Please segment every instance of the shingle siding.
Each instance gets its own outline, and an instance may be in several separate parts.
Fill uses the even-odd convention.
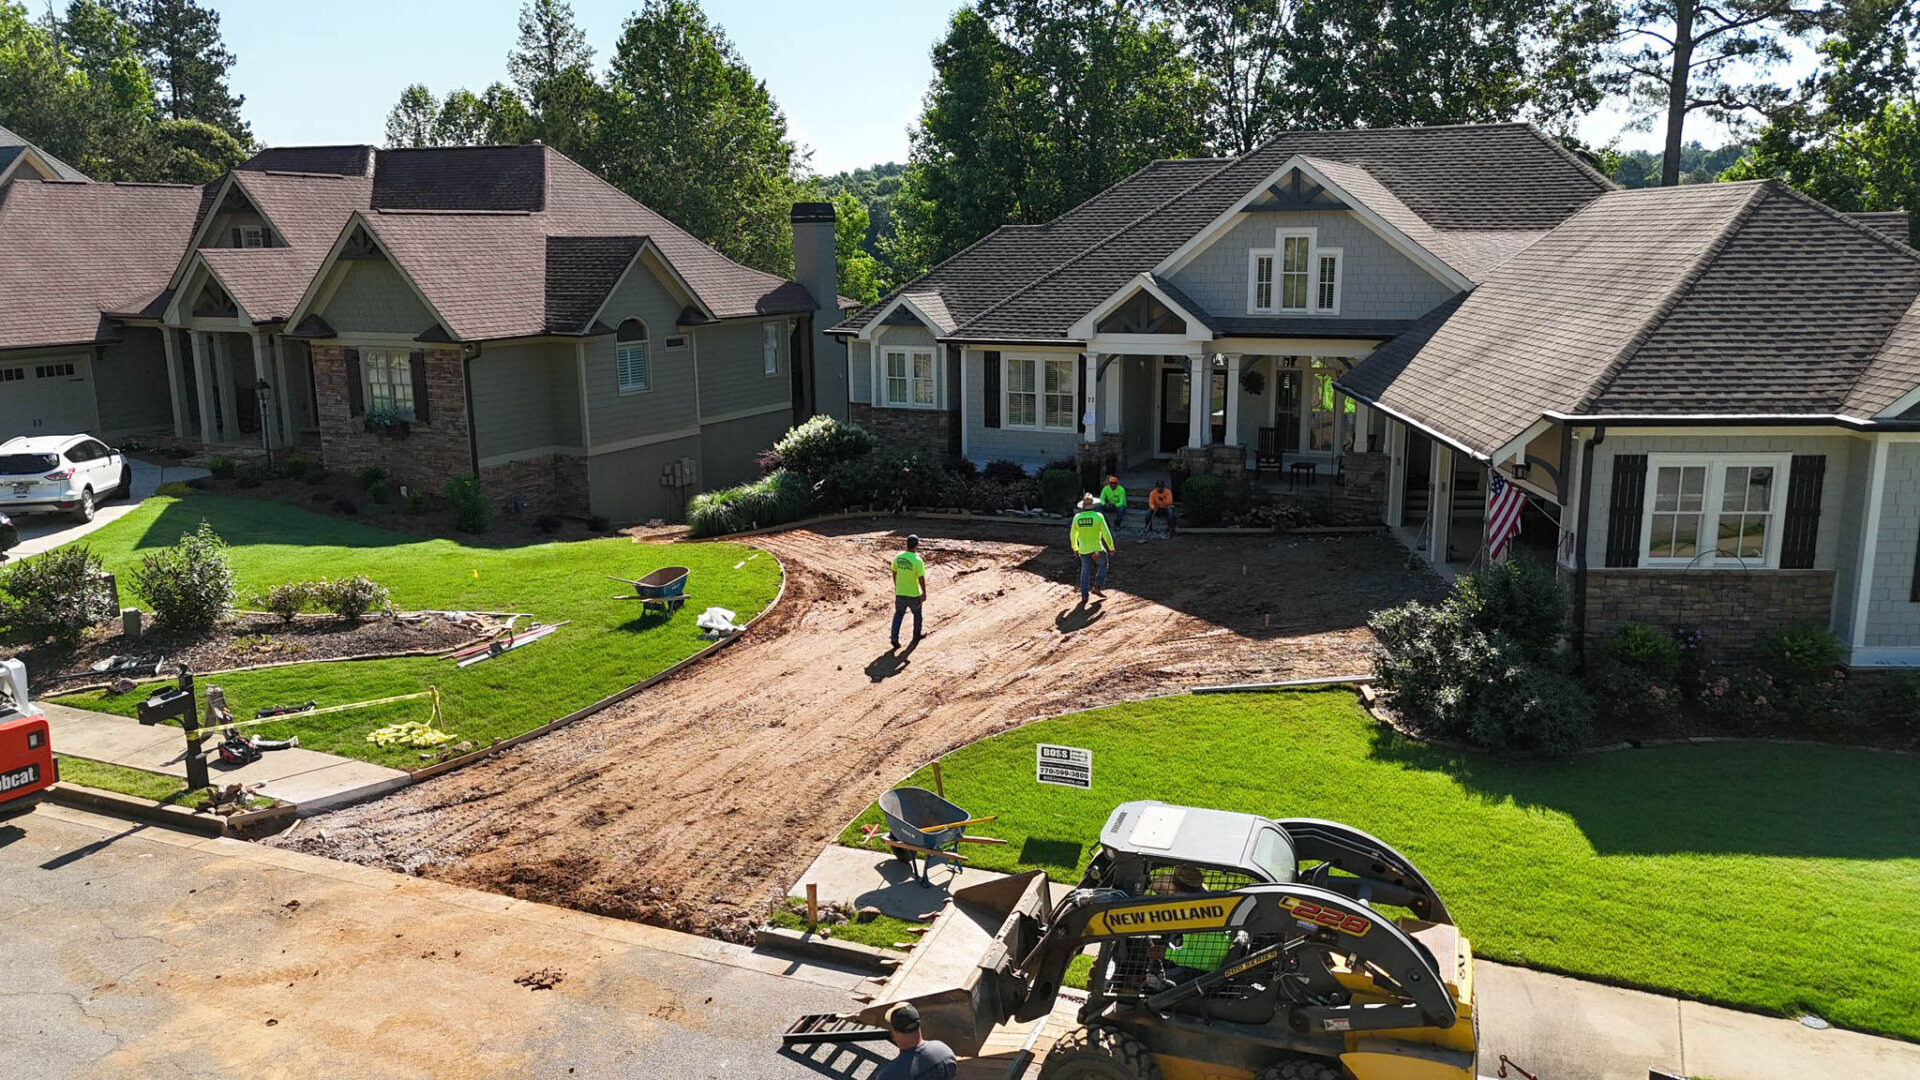
[[[986,428],[983,423],[984,350],[970,349],[967,354],[963,379],[965,399],[962,421],[965,427],[969,458],[977,462],[1012,460],[1032,468],[1050,461],[1074,456],[1079,444],[1079,435],[1074,431],[1043,431],[1005,428]],[[1066,357],[1076,354],[1052,354]]]
[[[1920,604],[1912,601],[1916,543],[1920,543],[1920,443],[1895,443],[1888,448],[1884,497],[1869,600],[1867,630],[1863,646],[1870,648],[1920,648]]]
[[[482,464],[501,464],[499,459],[551,452],[553,447],[579,448],[579,399],[574,390],[576,362],[572,343],[487,346],[469,367],[474,407],[474,427]]]
[[[786,318],[722,323],[699,327],[694,332],[693,346],[699,363],[699,409],[701,418],[724,417],[747,410],[783,406],[790,408],[793,401],[790,347],[791,338]],[[775,327],[776,345],[776,370],[772,376],[765,373],[763,336],[768,325]],[[685,357],[685,353],[662,353],[666,356]]]
[[[1276,229],[1315,228],[1317,246],[1342,250],[1340,318],[1416,319],[1454,294],[1451,287],[1393,247],[1348,210],[1251,214],[1172,277],[1175,284],[1210,313],[1225,316],[1248,316],[1249,250],[1274,247]],[[1309,268],[1309,302],[1316,279],[1314,266]]]
[[[610,336],[595,338],[587,342],[587,395],[590,407],[590,433],[594,447],[696,427],[694,350],[667,352],[664,339],[679,332],[675,324],[682,307],[647,269],[637,266],[610,295],[600,319],[613,328],[628,318],[640,318],[647,327],[650,389],[621,396],[615,359],[615,340]]]
[[[417,335],[430,328],[435,321],[431,313],[422,305],[397,269],[385,260],[365,260],[349,263],[340,284],[319,315],[342,336],[356,333],[396,333]]]

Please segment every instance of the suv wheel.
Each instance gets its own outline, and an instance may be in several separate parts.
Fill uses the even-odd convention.
[[[89,487],[83,489],[73,514],[76,520],[81,523],[91,522],[95,516],[95,506],[93,490]]]
[[[133,493],[133,478],[130,466],[124,464],[119,477],[119,481],[111,496],[114,500],[122,500],[130,498]]]

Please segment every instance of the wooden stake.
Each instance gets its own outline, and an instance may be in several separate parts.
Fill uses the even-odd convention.
[[[817,883],[809,883],[806,887],[807,921],[809,931],[817,930],[818,916]]]
[[[936,788],[936,795],[944,800],[944,787],[941,762],[937,759],[932,764],[933,775]]]

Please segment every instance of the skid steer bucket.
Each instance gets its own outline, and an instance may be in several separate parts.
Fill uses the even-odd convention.
[[[911,1002],[920,1013],[926,1037],[946,1042],[958,1055],[976,1055],[994,1027],[1008,1019],[1024,1000],[1027,987],[1011,970],[1039,941],[1043,922],[1051,910],[1047,877],[1036,871],[956,890],[924,938],[857,1019],[876,1026],[885,1026],[887,1011],[901,1002]]]

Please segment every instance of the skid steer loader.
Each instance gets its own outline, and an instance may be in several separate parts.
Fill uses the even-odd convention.
[[[1091,952],[1092,964],[1078,1027],[1054,1044],[1040,1075],[1049,1080],[1472,1080],[1477,1076],[1472,954],[1440,898],[1416,868],[1385,843],[1355,829],[1316,819],[1274,819],[1152,802],[1129,802],[1113,810],[1083,881],[1056,901],[1043,872],[1033,872],[956,891],[924,940],[855,1020],[878,1025],[899,1001],[917,1005],[928,1037],[944,1040],[962,1055],[977,1053],[994,1025],[1047,1017],[1074,958]]]

